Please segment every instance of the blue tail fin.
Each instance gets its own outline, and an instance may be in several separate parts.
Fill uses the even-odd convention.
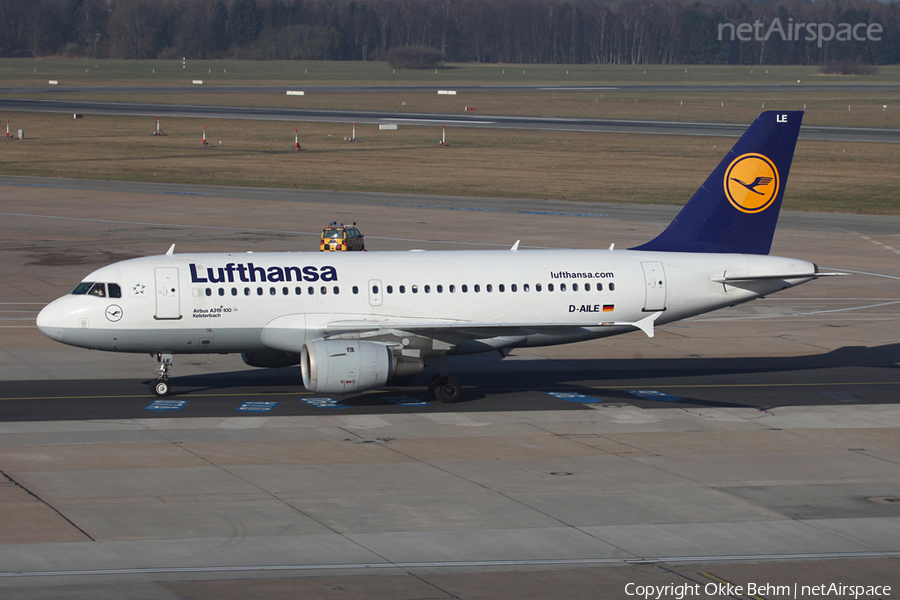
[[[633,249],[653,251],[769,254],[803,114],[803,111],[766,111],[758,117],[667,228],[655,239]]]

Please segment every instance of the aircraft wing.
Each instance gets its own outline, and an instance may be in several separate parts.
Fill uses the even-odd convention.
[[[425,337],[440,337],[450,335],[467,339],[480,339],[504,336],[523,336],[539,333],[550,333],[581,328],[614,327],[632,327],[642,330],[650,337],[654,336],[654,322],[663,312],[655,312],[638,321],[611,321],[547,322],[535,323],[521,322],[474,322],[447,320],[433,321],[406,320],[399,318],[348,320],[338,320],[332,321],[321,328],[326,337],[341,337],[347,339],[348,334],[355,338],[364,339],[400,332],[407,332]]]

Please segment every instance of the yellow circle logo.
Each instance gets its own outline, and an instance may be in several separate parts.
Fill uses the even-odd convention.
[[[730,203],[741,212],[752,214],[762,212],[770,206],[778,193],[780,182],[778,172],[773,162],[768,158],[760,154],[749,153],[740,156],[733,161],[726,171],[724,179],[724,189]]]

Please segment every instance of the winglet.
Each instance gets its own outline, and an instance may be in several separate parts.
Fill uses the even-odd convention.
[[[170,256],[174,254],[175,244],[174,242],[170,247],[166,253],[167,256]]]
[[[649,338],[653,338],[655,334],[654,327],[655,320],[662,315],[661,310],[657,312],[653,313],[634,323],[633,326],[644,332]]]
[[[519,246],[520,240],[517,240],[513,246],[511,247],[511,251],[517,251]]]

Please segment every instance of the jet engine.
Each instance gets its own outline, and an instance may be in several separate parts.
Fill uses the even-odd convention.
[[[281,368],[293,366],[299,364],[300,360],[300,355],[296,353],[292,353],[275,351],[254,351],[241,354],[242,360],[248,365],[256,367],[269,368]]]
[[[390,346],[379,343],[354,340],[332,340],[318,339],[305,343],[301,350],[301,367],[304,386],[310,391],[320,393],[350,393],[370,389],[381,386],[393,379],[411,376],[421,372],[424,368],[423,359],[395,355]]]

